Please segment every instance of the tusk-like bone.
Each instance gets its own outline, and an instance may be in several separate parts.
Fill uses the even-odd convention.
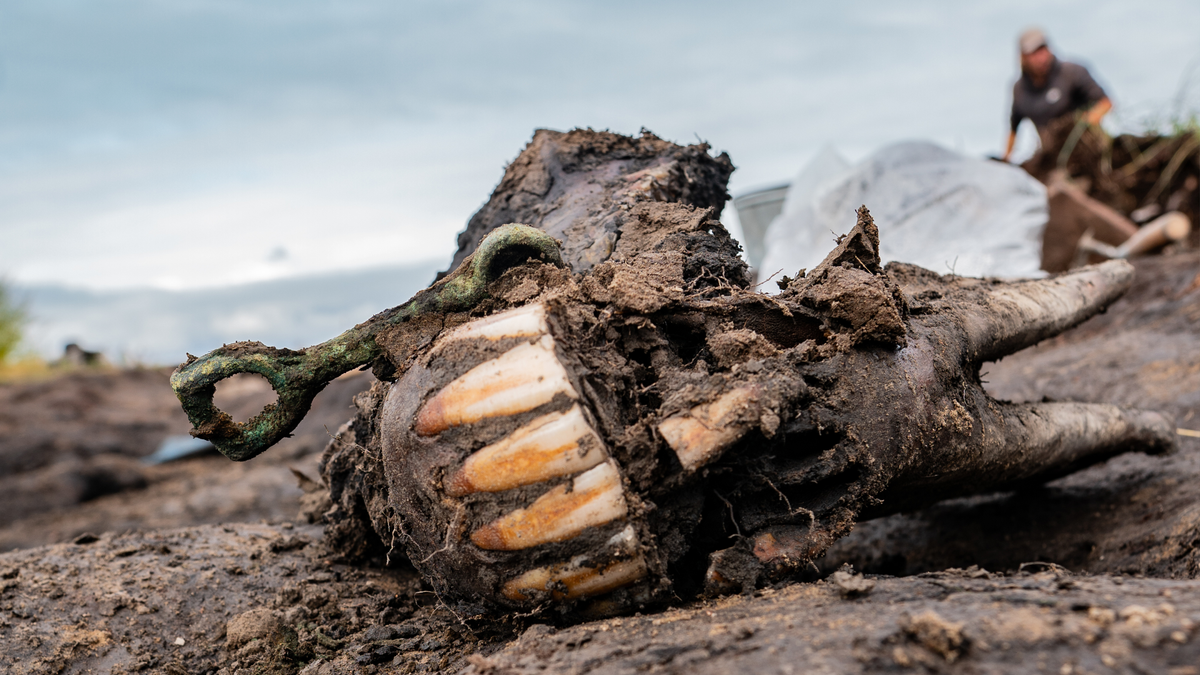
[[[624,517],[627,511],[621,478],[614,464],[610,461],[599,465],[575,478],[569,491],[565,485],[557,487],[543,495],[527,508],[515,510],[480,528],[471,535],[471,541],[478,547],[489,550],[516,550],[572,538],[588,527],[602,525]]]
[[[559,393],[574,399],[578,397],[554,351],[554,341],[548,334],[535,342],[518,345],[499,357],[476,366],[453,381],[441,390],[421,408],[416,417],[414,429],[418,435],[427,436],[439,433],[453,426],[474,423],[486,418],[516,414],[528,411],[549,402]]]
[[[1007,284],[987,293],[988,304],[964,312],[964,326],[968,341],[966,356],[975,363],[993,360],[1020,350],[1081,323],[1101,311],[1126,291],[1132,283],[1134,271],[1129,263],[1122,261],[1110,261],[1080,269],[1050,279]]]
[[[661,422],[658,427],[660,433],[674,451],[686,471],[691,472],[715,459],[748,431],[749,425],[742,423],[733,423],[738,413],[756,398],[755,387],[741,387],[728,392],[712,402],[694,407],[687,412],[674,415]]]
[[[551,413],[537,418],[500,441],[487,446],[471,455],[458,470],[444,484],[448,495],[457,497],[476,492],[495,492],[544,481],[550,478],[572,474],[592,468],[604,460],[606,456],[599,438],[587,422],[579,406],[575,405],[569,411]]]
[[[1175,446],[1175,426],[1163,413],[1125,408],[1106,404],[1052,403],[1000,404],[982,412],[984,429],[981,435],[943,446],[933,463],[915,463],[894,478],[883,498],[884,507],[876,515],[914,508],[934,500],[970,494],[1010,490],[1032,482],[1043,483],[1130,450],[1154,453],[1171,451]]]

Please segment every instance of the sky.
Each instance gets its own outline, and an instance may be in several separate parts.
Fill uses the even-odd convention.
[[[1018,33],[1030,24],[1045,27],[1057,54],[1087,64],[1117,104],[1110,128],[1136,128],[1149,116],[1169,117],[1182,81],[1191,75],[1188,106],[1200,101],[1200,4],[1194,0],[953,2],[619,2],[308,0],[4,0],[0,5],[0,277],[21,284],[54,284],[86,289],[194,289],[387,265],[445,266],[455,247],[455,234],[482,203],[536,128],[590,127],[634,134],[642,127],[682,144],[704,138],[738,165],[730,185],[732,194],[789,179],[825,144],[854,160],[895,141],[924,138],[976,156],[998,151],[1004,139]]]

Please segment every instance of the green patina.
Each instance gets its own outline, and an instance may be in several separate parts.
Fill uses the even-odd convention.
[[[488,286],[509,268],[534,259],[564,267],[556,239],[527,225],[511,224],[495,229],[481,243],[477,251],[448,276],[418,293],[406,303],[384,312],[326,342],[300,350],[277,349],[257,342],[243,342],[221,347],[200,358],[191,357],[172,374],[171,384],[193,426],[192,435],[210,441],[229,458],[240,462],[254,457],[289,435],[303,419],[316,395],[331,381],[345,372],[373,363],[384,355],[375,338],[379,333],[422,315],[468,310],[487,296]],[[246,423],[238,423],[212,403],[217,382],[240,373],[256,373],[267,379],[279,398]]]

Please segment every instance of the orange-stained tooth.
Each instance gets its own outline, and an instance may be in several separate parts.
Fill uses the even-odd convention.
[[[424,404],[416,416],[414,430],[420,435],[427,436],[439,433],[453,426],[472,423],[491,417],[517,414],[531,410],[550,401],[560,392],[574,399],[578,397],[554,351],[554,341],[548,334],[536,342],[521,344],[498,357],[474,367],[450,383]]]
[[[515,510],[476,530],[471,536],[471,541],[480,548],[491,550],[516,550],[572,538],[588,527],[601,525],[624,517],[628,513],[620,475],[611,461],[599,465],[576,477],[572,482],[570,492],[564,484],[548,491],[526,508]]]
[[[676,454],[686,471],[692,471],[710,462],[742,436],[749,427],[745,424],[734,423],[738,412],[756,398],[755,387],[742,387],[726,393],[713,402],[697,406],[687,412],[674,415],[659,423],[658,430]]]
[[[633,558],[613,562],[601,568],[579,566],[571,563],[534,569],[504,584],[501,591],[505,597],[517,602],[531,600],[538,591],[550,591],[555,600],[566,600],[603,594],[644,578],[648,572],[645,560],[641,554],[636,554]]]
[[[587,422],[579,406],[575,405],[569,411],[551,413],[537,418],[503,439],[472,454],[463,465],[446,483],[445,490],[451,496],[461,496],[475,492],[494,492],[539,482],[555,477],[576,473],[594,467],[606,458],[599,438]]]
[[[531,304],[470,322],[453,330],[444,338],[443,343],[456,340],[476,338],[485,338],[491,340],[516,337],[533,337],[548,333],[545,309],[542,304]]]

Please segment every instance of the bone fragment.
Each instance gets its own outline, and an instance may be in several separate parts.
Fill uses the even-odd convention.
[[[1151,252],[1168,244],[1186,239],[1191,230],[1191,222],[1185,214],[1173,211],[1159,217],[1145,225],[1119,246],[1112,246],[1096,240],[1089,231],[1079,241],[1080,251],[1101,255],[1110,259],[1125,259]]]
[[[487,446],[471,455],[446,483],[445,488],[448,495],[457,497],[476,492],[495,492],[544,481],[551,478],[572,474],[592,468],[604,460],[605,456],[600,439],[589,425],[579,406],[575,405],[568,411],[551,413],[537,418],[496,443]]]
[[[518,550],[550,542],[555,542],[573,538],[588,527],[598,526],[625,517],[627,509],[620,475],[612,461],[599,465],[575,478],[568,491],[567,486],[560,486],[544,494],[528,507],[511,512],[480,528],[471,535],[472,542],[478,547],[489,550]]]
[[[686,412],[671,416],[659,424],[658,428],[663,437],[674,451],[686,471],[691,472],[712,461],[741,437],[749,428],[748,424],[734,422],[743,408],[754,400],[756,393],[754,387],[740,387],[724,394],[713,402],[697,406]]]
[[[531,410],[550,401],[559,393],[574,399],[578,397],[554,351],[554,340],[547,334],[536,342],[521,344],[499,357],[476,366],[451,382],[426,403],[417,414],[414,429],[421,436],[431,436],[454,426],[473,423],[491,417],[512,415]]]

